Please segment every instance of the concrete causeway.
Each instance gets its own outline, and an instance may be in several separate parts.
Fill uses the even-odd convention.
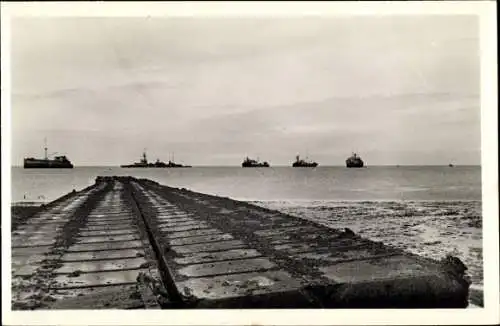
[[[127,177],[98,177],[94,185],[80,191],[68,194],[47,205],[31,218],[12,226],[12,309],[163,309],[202,308],[465,308],[468,304],[469,283],[465,274],[466,267],[455,257],[444,257],[442,261],[432,261],[361,237],[348,230],[332,229],[306,220],[238,201],[164,186],[150,180]]]

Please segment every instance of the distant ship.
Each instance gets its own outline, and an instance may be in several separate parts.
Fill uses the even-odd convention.
[[[145,152],[143,152],[143,156],[140,162],[136,162],[132,164],[126,165],[121,165],[122,168],[190,168],[191,166],[186,165],[178,164],[171,160],[168,161],[168,163],[163,162],[158,159],[157,160],[157,161],[153,163],[149,163]]]
[[[451,167],[455,166],[454,165],[450,163],[448,166]]]
[[[301,159],[299,155],[296,156],[296,161],[291,165],[294,167],[317,167],[318,165],[318,163],[317,162],[313,162]]]
[[[258,160],[251,159],[247,157],[246,157],[242,164],[242,167],[268,167],[270,166],[268,162],[258,162]]]
[[[49,159],[47,153],[47,146],[45,141],[44,153],[45,151],[45,156],[43,159],[39,159],[31,157],[27,158],[24,158],[24,168],[72,168],[74,167],[70,160],[66,156],[62,155],[58,156],[54,156],[54,159]]]
[[[362,159],[355,153],[353,153],[351,157],[349,157],[346,161],[346,166],[349,168],[362,168],[364,165],[364,163]]]

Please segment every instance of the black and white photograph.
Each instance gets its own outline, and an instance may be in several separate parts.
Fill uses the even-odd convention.
[[[290,324],[292,315],[307,311],[305,323],[314,324],[314,311],[343,312],[344,316],[399,311],[411,324],[424,314],[420,309],[463,314],[461,321],[475,322],[466,314],[491,316],[491,309],[498,311],[498,162],[496,106],[484,96],[498,96],[490,74],[496,74],[495,66],[485,69],[485,61],[497,58],[485,40],[496,42],[496,34],[485,34],[485,14],[496,5],[487,1],[465,1],[438,13],[436,4],[424,12],[425,2],[346,3],[353,8],[350,15],[341,4],[325,3],[332,13],[285,14],[288,5],[256,3],[263,11],[216,11],[225,4],[177,3],[91,3],[76,5],[83,13],[62,4],[58,13],[56,3],[19,6],[2,2],[2,33],[2,258],[3,307],[13,314],[75,312],[74,318],[63,322],[82,323],[94,313],[113,312],[124,326],[130,309],[144,322],[154,315],[156,322],[175,322],[158,317],[189,309],[196,311],[224,311],[231,314],[273,311]],[[243,324],[266,324],[265,320],[246,318]],[[11,317],[8,324],[30,323]],[[391,5],[404,9],[390,14]],[[204,318],[198,324],[218,322]]]

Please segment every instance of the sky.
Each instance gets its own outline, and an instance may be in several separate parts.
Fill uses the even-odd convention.
[[[150,160],[168,160],[173,153],[177,162],[194,165],[239,165],[246,155],[278,165],[290,165],[297,153],[326,165],[342,165],[354,150],[370,165],[480,164],[480,82],[479,33],[477,16],[450,16],[394,16],[274,18],[216,18],[212,17],[170,18],[71,17],[19,18],[12,19],[11,36],[12,165],[21,165],[24,157],[43,157],[44,137],[48,140],[49,154],[65,154],[76,166],[128,164],[138,160],[145,148]]]

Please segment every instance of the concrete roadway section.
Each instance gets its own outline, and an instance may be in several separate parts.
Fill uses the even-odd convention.
[[[349,230],[336,230],[302,219],[234,200],[162,186],[149,180],[133,180],[134,197],[154,229],[155,237],[161,240],[162,252],[178,291],[196,307],[294,308],[307,307],[342,308],[466,307],[469,284],[464,276],[465,268],[457,258],[449,257],[440,262],[425,259],[358,236]]]
[[[469,284],[466,279],[464,265],[455,257],[447,257],[439,262],[422,258],[358,236],[349,230],[331,229],[309,221],[234,200],[163,186],[149,180],[126,177],[98,177],[94,186],[74,194],[43,210],[13,231],[13,309],[61,309],[256,308],[455,308],[467,306]]]
[[[137,216],[120,182],[98,183],[94,189],[92,189],[60,204],[56,207],[33,218],[14,232],[22,234],[13,236],[13,309],[52,309],[159,308],[158,303],[151,288],[145,285],[141,287],[140,279],[149,280],[149,285],[158,286],[157,272],[155,263],[156,259],[149,245],[149,241]],[[93,205],[83,212],[77,208],[85,202]],[[30,246],[20,246],[23,241]],[[65,237],[66,241],[57,241]]]

